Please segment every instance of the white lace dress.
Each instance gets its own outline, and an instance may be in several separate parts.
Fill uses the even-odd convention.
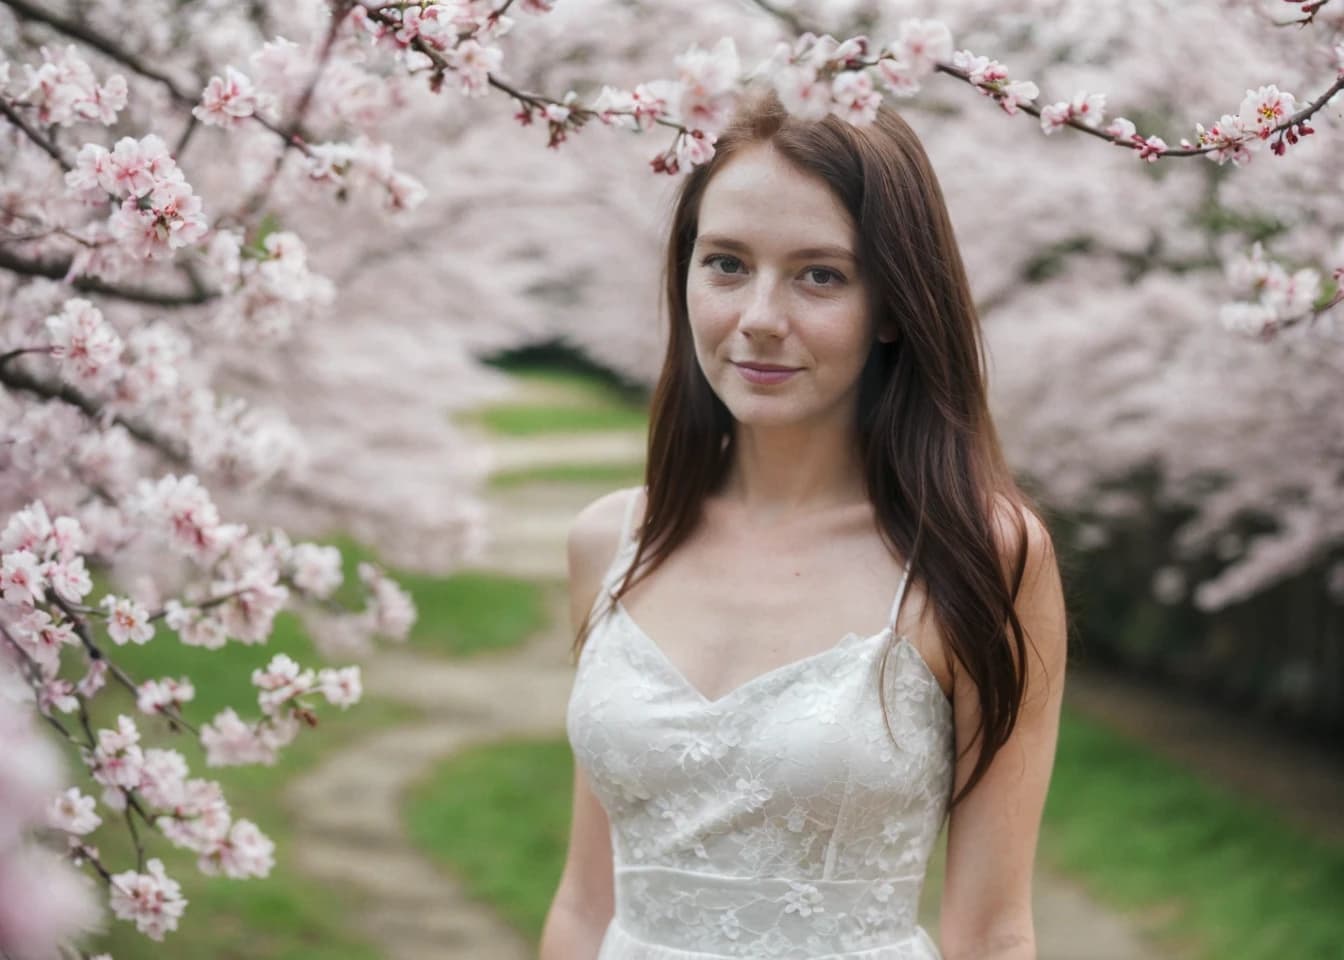
[[[938,960],[940,953],[916,917],[928,859],[946,814],[953,785],[952,707],[917,649],[904,636],[897,641],[886,666],[887,703],[896,745],[884,729],[875,686],[880,653],[893,628],[909,574],[907,563],[886,629],[870,638],[849,633],[828,649],[766,672],[712,701],[696,690],[610,594],[635,554],[628,509],[620,547],[605,577],[594,610],[596,621],[579,657],[566,717],[570,745],[610,819],[616,905],[598,960],[706,960],[710,958],[792,958],[818,960]]]

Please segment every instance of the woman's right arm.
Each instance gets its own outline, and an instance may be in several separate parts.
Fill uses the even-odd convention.
[[[614,910],[613,885],[613,863],[608,818],[582,770],[576,762],[568,852],[559,885],[546,918],[540,942],[539,960],[594,960]],[[628,491],[618,491],[595,500],[577,515],[568,533],[567,550],[571,634],[576,634],[582,619],[595,602],[603,575],[617,548]]]

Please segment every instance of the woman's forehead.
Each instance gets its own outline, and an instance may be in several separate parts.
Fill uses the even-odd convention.
[[[730,159],[712,177],[701,200],[698,221],[698,233],[730,238],[754,246],[761,244],[773,246],[848,246],[853,243],[854,227],[851,217],[825,181],[802,171],[766,145],[753,145]]]

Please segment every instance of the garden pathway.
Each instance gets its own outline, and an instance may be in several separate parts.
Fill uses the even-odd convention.
[[[371,941],[382,945],[387,960],[462,958],[473,960],[524,960],[534,956],[530,944],[486,907],[469,899],[456,879],[408,845],[400,813],[406,791],[451,754],[473,743],[516,736],[562,736],[571,676],[567,611],[555,609],[549,626],[517,649],[450,661],[405,651],[382,652],[363,667],[367,694],[401,701],[422,708],[424,721],[376,733],[333,753],[323,764],[291,785],[286,796],[296,820],[291,850],[300,868],[326,883],[358,892],[356,924]],[[574,514],[600,491],[569,484],[533,485],[490,494],[492,544],[481,567],[556,582],[565,574],[564,535]],[[1125,920],[1104,909],[1064,879],[1040,869],[1034,888],[1040,960],[1151,960],[1158,958]],[[591,436],[499,440],[498,468],[642,456],[642,443],[631,437],[596,439]],[[936,930],[936,917],[925,915],[924,925]]]

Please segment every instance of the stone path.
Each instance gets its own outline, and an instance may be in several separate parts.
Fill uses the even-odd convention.
[[[289,788],[287,799],[296,819],[293,848],[299,866],[315,878],[360,895],[358,928],[382,947],[387,960],[466,958],[473,960],[522,960],[533,956],[532,947],[485,906],[467,899],[458,881],[409,846],[402,827],[401,806],[406,790],[451,754],[473,743],[513,736],[561,736],[572,675],[566,610],[556,609],[550,626],[516,650],[449,662],[404,651],[379,654],[364,666],[364,686],[370,695],[400,700],[422,708],[424,722],[373,734],[336,753]],[[572,485],[535,486],[496,493],[489,505],[495,539],[482,566],[524,576],[558,580],[565,576],[564,533],[577,510],[601,492]],[[1039,870],[1034,890],[1040,960],[1158,960],[1126,922],[1094,903],[1072,884]],[[591,459],[593,454],[636,461],[643,453],[642,441],[587,436],[579,453],[576,437],[499,441],[498,469]],[[936,931],[936,917],[925,911],[924,925]]]

